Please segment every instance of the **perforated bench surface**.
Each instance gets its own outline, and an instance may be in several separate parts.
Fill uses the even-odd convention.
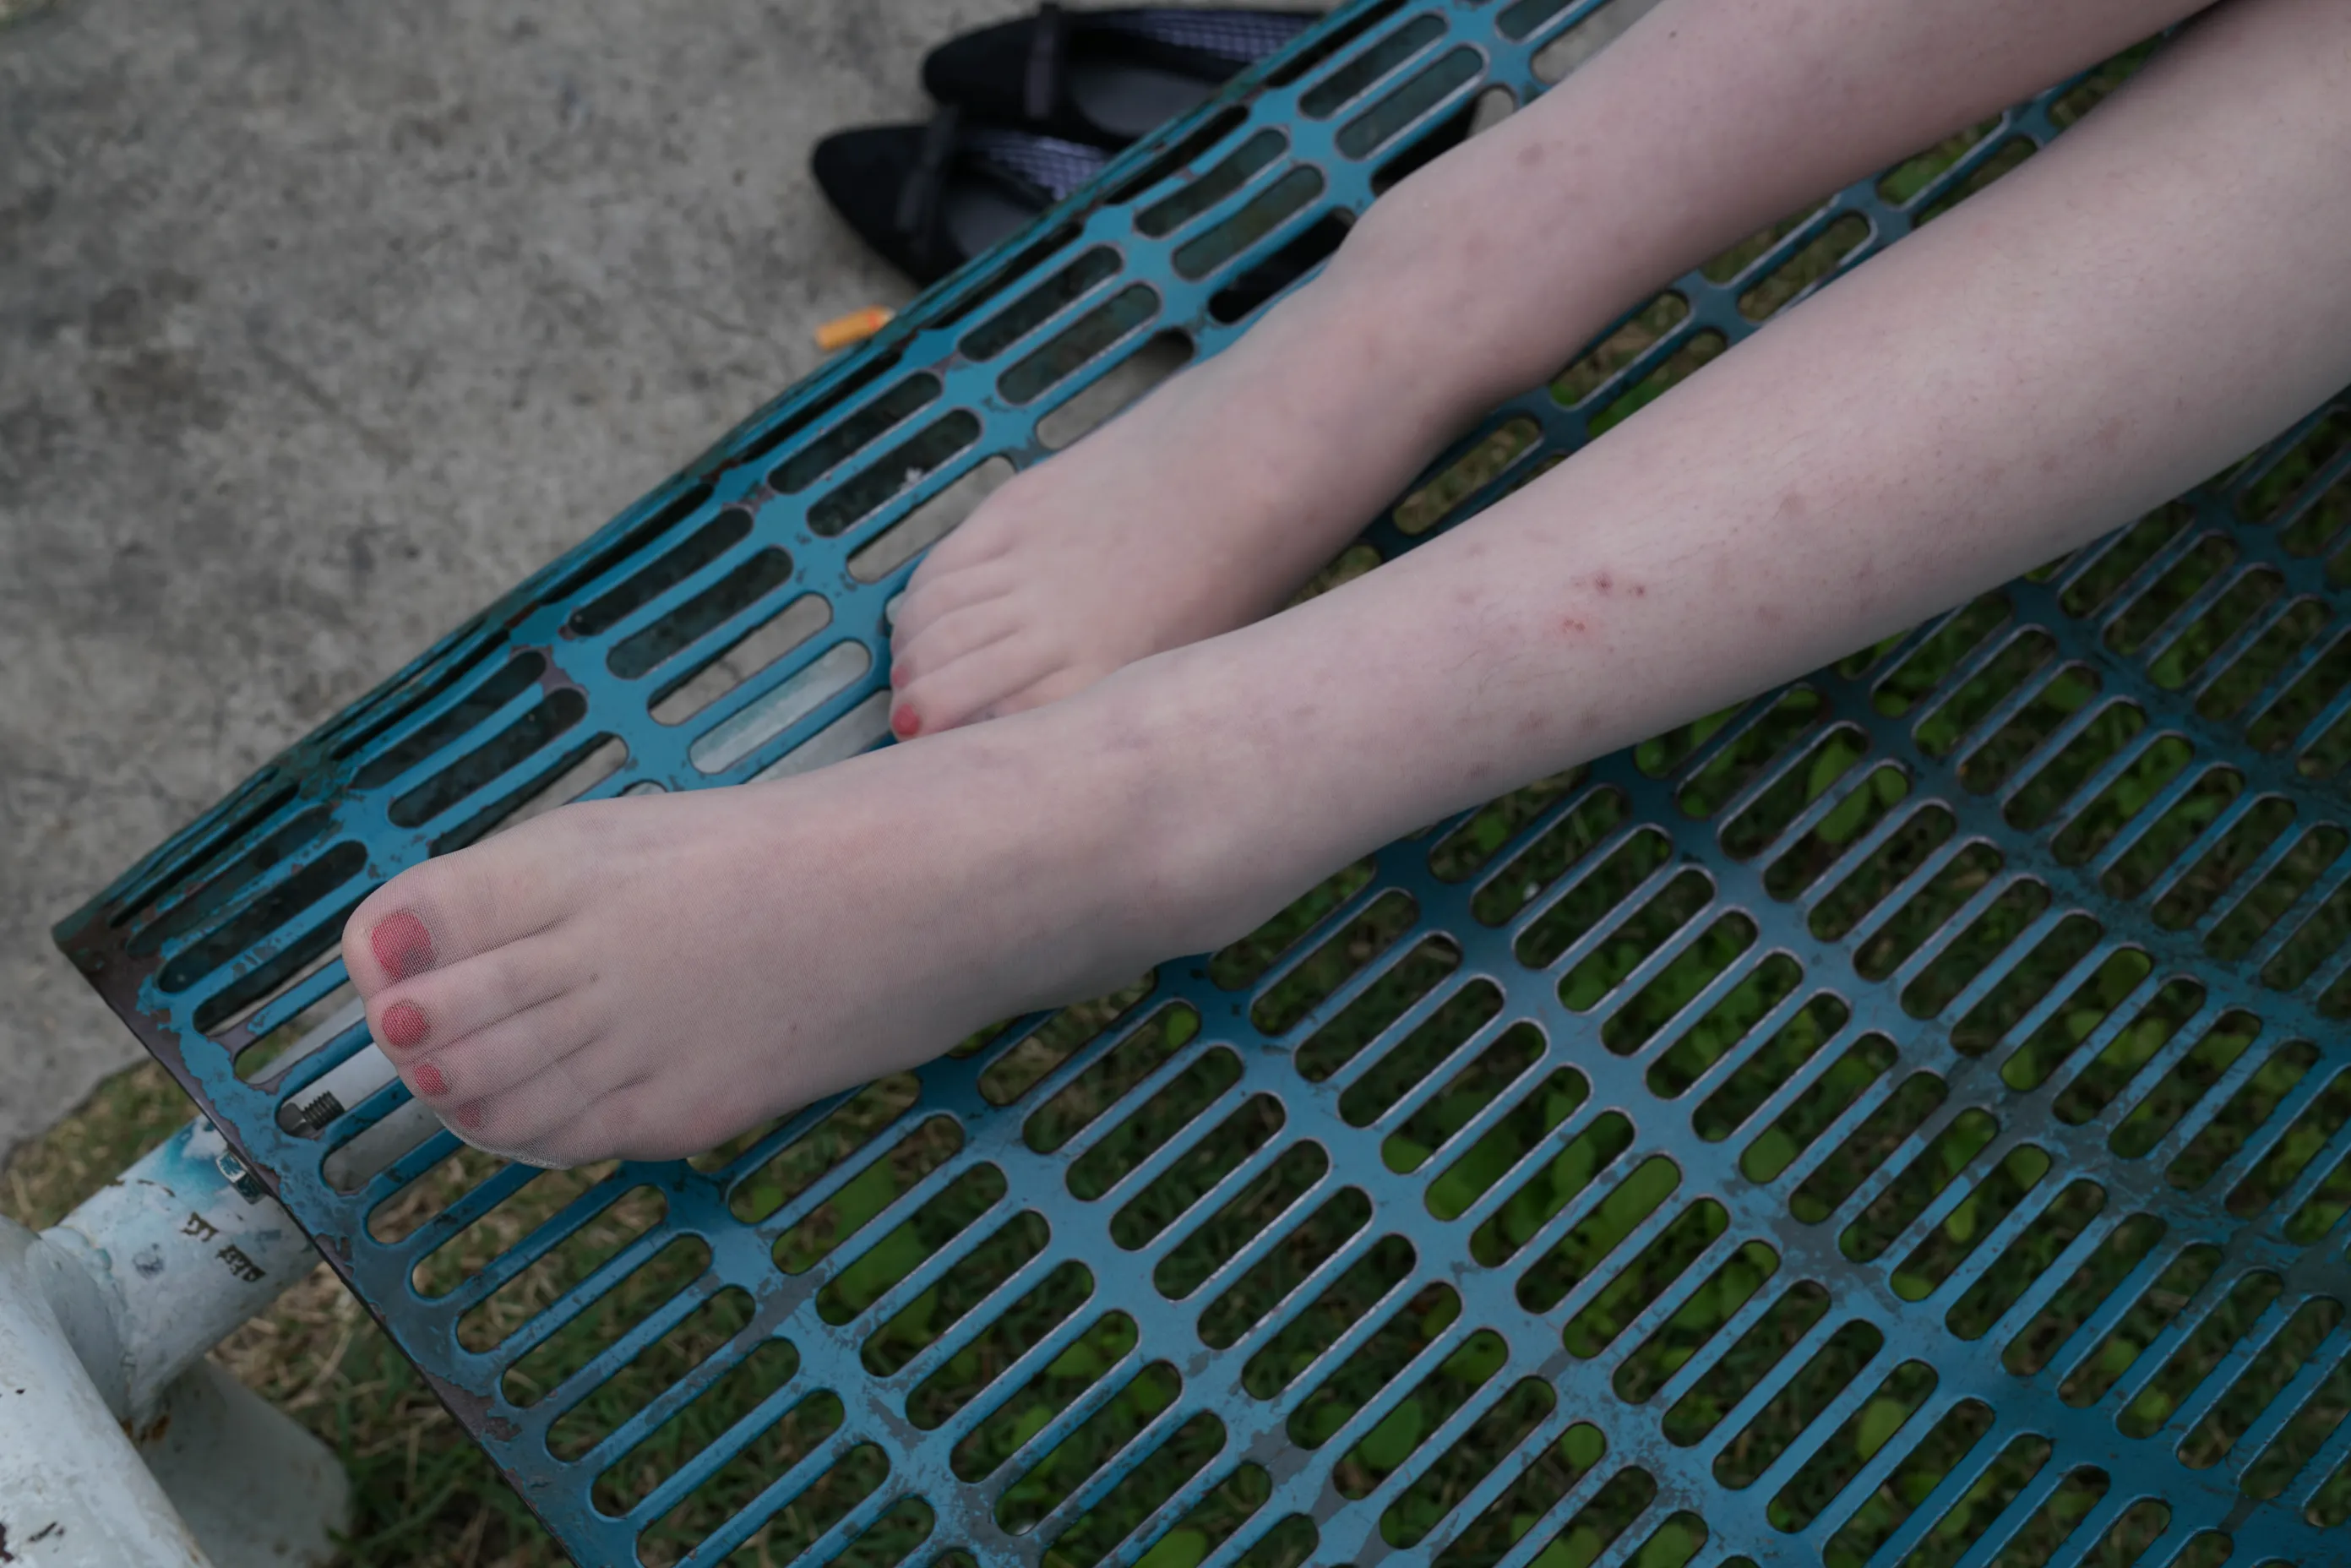
[[[1387,182],[1463,133],[1486,89],[1526,99],[1620,16],[1575,0],[1357,4],[806,384],[264,771],[59,928],[59,942],[246,1155],[580,1562],[1435,1563],[2322,1563],[2351,1559],[2350,1049],[2351,862],[2338,768],[2351,744],[2351,646],[2325,548],[2351,511],[2351,403],[2324,412],[2244,466],[2072,559],[1814,678],[1392,846],[1228,953],[1170,964],[1117,999],[1034,1020],[690,1163],[541,1174],[463,1152],[390,1077],[331,954],[346,912],[388,875],[565,796],[737,784],[883,742],[884,603],[984,475],[1038,459],[1154,367],[1218,349]],[[1391,556],[1539,471],[1813,285],[1894,240],[2058,133],[2118,71],[2042,97],[1684,277],[1561,377],[1498,412],[1365,538]]]

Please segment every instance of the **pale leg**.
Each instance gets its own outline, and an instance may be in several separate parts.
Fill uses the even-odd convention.
[[[2226,464],[2351,377],[2351,9],[2336,0],[2233,0],[2048,153],[1772,325],[1484,517],[1320,599],[1245,628],[1139,662],[1065,701],[774,785],[566,809],[398,877],[356,911],[344,948],[373,1026],[413,1090],[482,1143],[557,1162],[689,1153],[813,1096],[921,1061],[995,1018],[1109,988],[1159,958],[1226,942],[1364,850],[1496,793],[1770,686],[2073,548]]]
[[[1667,0],[1583,69],[1528,109],[1407,179],[1370,211],[1326,270],[1218,358],[1177,377],[1133,412],[1004,487],[919,568],[899,612],[893,676],[899,734],[923,734],[1064,696],[1132,660],[1243,624],[1271,612],[1369,520],[1467,420],[1557,371],[1583,341],[1656,287],[1768,223],[2194,12],[2199,0]]]

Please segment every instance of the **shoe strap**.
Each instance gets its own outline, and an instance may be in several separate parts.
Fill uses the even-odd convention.
[[[1067,57],[1068,29],[1067,15],[1054,0],[1043,0],[1029,32],[1029,47],[1023,80],[1023,113],[1030,122],[1049,122],[1061,98]]]
[[[900,187],[893,225],[919,261],[929,262],[936,240],[937,213],[949,168],[956,152],[961,129],[960,107],[949,104],[926,125],[916,160]]]

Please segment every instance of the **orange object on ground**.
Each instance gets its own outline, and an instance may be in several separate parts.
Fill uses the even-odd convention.
[[[815,341],[820,351],[831,352],[867,340],[894,319],[894,309],[874,305],[824,322],[815,329]]]

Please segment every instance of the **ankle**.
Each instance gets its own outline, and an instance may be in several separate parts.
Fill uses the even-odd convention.
[[[1243,340],[1256,361],[1294,366],[1291,375],[1312,390],[1314,406],[1344,412],[1371,434],[1423,435],[1439,444],[1453,426],[1484,410],[1466,362],[1479,356],[1448,331],[1447,286],[1424,269],[1399,262],[1391,250],[1379,248],[1359,257],[1352,235],[1316,278],[1282,302]],[[1348,452],[1348,462],[1360,462],[1363,453]]]
[[[1247,934],[1322,873],[1332,822],[1298,821],[1299,792],[1287,787],[1297,760],[1287,752],[1287,728],[1249,718],[1229,685],[1234,664],[1217,639],[1141,660],[1058,706],[1070,738],[1062,754],[1087,759],[1077,812],[1092,814],[1104,790],[1116,792],[1115,904],[1103,916],[1154,957],[1211,950]]]
[[[1315,284],[1353,314],[1383,322],[1419,397],[1458,423],[1553,376],[1593,334],[1671,274],[1674,246],[1654,233],[1664,218],[1631,229],[1609,224],[1605,202],[1573,198],[1573,184],[1528,193],[1518,152],[1531,151],[1507,127],[1455,151],[1411,176],[1364,214]],[[1534,211],[1548,214],[1540,225],[1530,223]]]
[[[1226,351],[1168,385],[1165,415],[1149,433],[1155,449],[1183,445],[1220,454],[1217,490],[1233,516],[1274,528],[1266,542],[1310,572],[1322,565],[1493,401],[1462,380],[1427,330],[1431,314],[1414,296],[1380,275],[1325,273],[1281,301]],[[1237,482],[1253,481],[1255,497],[1232,511]]]
[[[1022,998],[1024,1005],[1041,1005],[1121,982],[1172,952],[1191,950],[1185,938],[1197,926],[1195,879],[1169,873],[1185,857],[1171,851],[1196,839],[1203,826],[1185,798],[1170,728],[1149,712],[1096,694],[1121,684],[1117,675],[1067,699],[918,742],[917,753],[935,748],[932,777],[955,779],[951,836],[935,851],[945,862],[966,861],[984,878],[1008,879],[1013,909],[1034,904],[1029,894],[1044,894],[1031,930],[991,929],[982,945],[1015,940],[1050,996]],[[998,886],[977,884],[963,891],[977,908],[996,900]],[[969,835],[982,835],[988,852],[972,857]]]

